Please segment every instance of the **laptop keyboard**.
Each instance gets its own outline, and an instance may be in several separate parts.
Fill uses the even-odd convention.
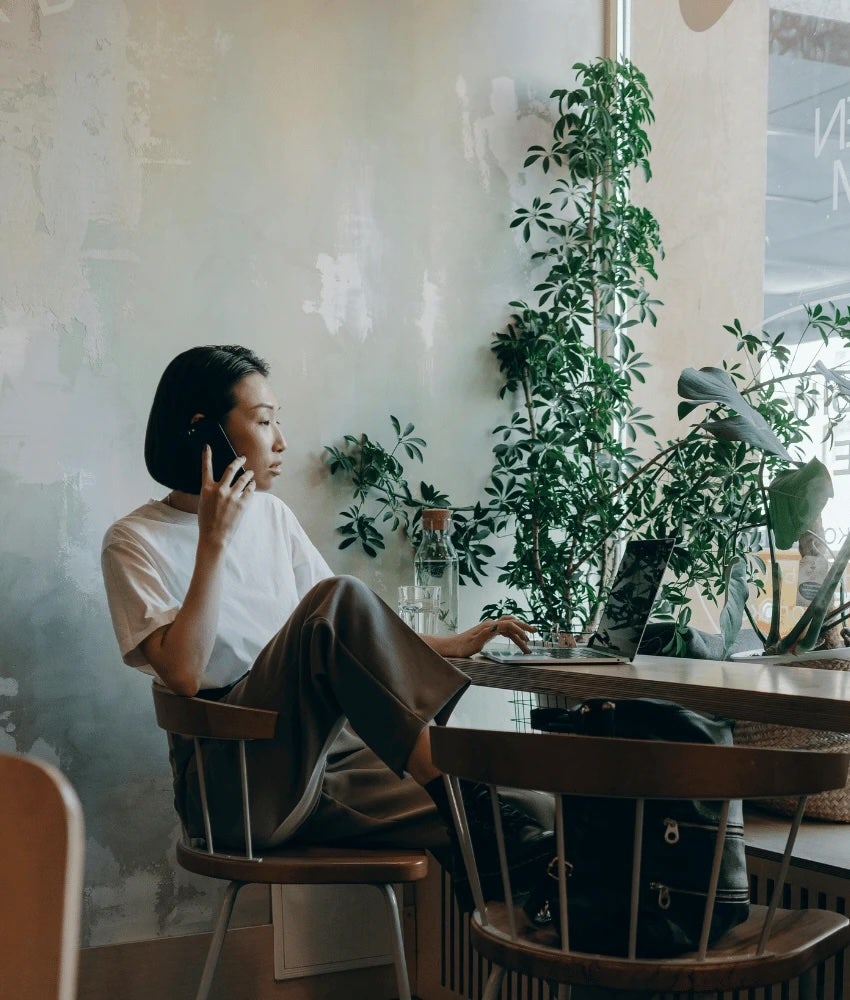
[[[570,647],[556,646],[558,647],[532,648],[532,654],[555,659],[574,660],[605,658],[620,659],[624,657],[606,650],[589,647]]]

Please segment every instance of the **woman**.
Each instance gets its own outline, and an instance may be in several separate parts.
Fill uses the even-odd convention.
[[[365,586],[351,577],[335,577],[288,507],[268,491],[280,474],[286,443],[276,420],[279,407],[269,382],[267,364],[246,348],[207,346],[184,351],[167,366],[156,391],[147,428],[144,456],[151,476],[171,491],[162,499],[148,502],[110,527],[103,541],[102,566],[115,632],[125,663],[155,676],[176,693],[277,710],[280,716],[274,740],[248,744],[252,822],[258,846],[276,846],[286,841],[432,848],[444,862],[455,860],[449,837],[450,822],[441,776],[430,758],[429,724],[445,721],[470,680],[443,657],[472,655],[497,633],[525,648],[529,627],[512,616],[481,623],[456,636],[420,638]],[[216,743],[207,755],[209,792],[221,841],[239,844],[242,834],[233,746]],[[190,743],[175,736],[172,747],[176,807],[191,834],[201,835],[200,805]],[[507,808],[518,867],[531,866],[552,853],[551,838],[530,815]],[[220,425],[238,455],[214,479],[211,448],[196,444],[199,428]],[[489,805],[476,811],[473,803],[471,823],[486,830]]]

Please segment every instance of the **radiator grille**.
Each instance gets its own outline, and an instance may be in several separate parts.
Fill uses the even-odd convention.
[[[481,1000],[491,969],[491,963],[481,958],[472,948],[469,937],[469,917],[458,910],[453,900],[449,876],[443,874],[441,902],[442,926],[441,984],[449,993],[468,1000]],[[500,996],[502,1000],[557,1000],[557,993],[551,994],[544,981],[510,973],[504,979]]]
[[[470,1000],[481,1000],[492,967],[473,950],[469,939],[469,918],[459,912],[453,901],[448,877],[443,874],[441,901],[442,927],[441,984],[451,995]],[[791,909],[813,907],[846,913],[850,880],[792,865],[786,882],[782,906]],[[818,967],[816,996],[821,1000],[850,1000],[850,958],[846,952],[829,959]],[[510,973],[504,980],[500,1000],[557,1000],[557,993],[550,990],[544,981]],[[776,863],[752,856],[749,860],[751,896],[753,902],[766,906],[773,889]],[[798,980],[794,980],[769,987],[723,993],[722,1000],[799,1000]],[[662,1000],[671,1000],[686,994],[665,994]]]

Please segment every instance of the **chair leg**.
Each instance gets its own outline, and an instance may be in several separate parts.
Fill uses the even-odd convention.
[[[231,880],[227,887],[217,920],[210,946],[207,955],[199,987],[196,996],[196,1000],[207,1000],[235,903],[238,892],[246,883]]]
[[[800,1000],[817,1000],[817,968],[813,967],[803,972],[799,978],[799,996]]]
[[[488,979],[482,1000],[496,1000],[501,992],[502,982],[506,971],[501,966],[493,966],[491,973]]]
[[[403,942],[403,935],[397,899],[393,886],[389,884],[379,884],[375,886],[382,894],[385,901],[390,927],[394,962],[396,974],[398,996],[399,1000],[411,1000],[410,988]]]

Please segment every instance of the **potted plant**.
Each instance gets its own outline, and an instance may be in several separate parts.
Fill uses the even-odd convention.
[[[651,94],[645,78],[633,64],[603,59],[575,66],[576,87],[553,91],[552,143],[529,148],[524,168],[537,174],[545,189],[515,211],[511,224],[528,246],[539,277],[532,302],[516,301],[507,327],[493,335],[491,348],[503,379],[499,394],[508,404],[507,418],[494,429],[493,467],[482,500],[459,504],[425,481],[413,493],[402,461],[422,462],[425,442],[393,415],[394,443],[388,448],[360,434],[327,449],[331,471],[351,477],[355,502],[343,515],[341,548],[358,543],[372,557],[384,546],[386,529],[415,536],[422,506],[452,506],[463,580],[478,583],[493,554],[492,536],[511,535],[513,552],[498,569],[498,579],[514,595],[483,609],[482,615],[511,611],[538,622],[580,630],[594,627],[614,571],[617,544],[626,536],[679,536],[687,541],[671,557],[672,580],[663,586],[664,651],[726,657],[742,624],[748,593],[769,572],[775,602],[772,628],[758,636],[769,651],[812,647],[826,626],[846,616],[846,606],[828,611],[837,582],[850,555],[850,542],[835,555],[825,581],[800,622],[785,636],[779,635],[779,550],[810,539],[833,487],[823,463],[799,457],[815,407],[825,406],[828,430],[840,420],[850,399],[850,359],[834,370],[818,364],[799,371],[785,336],[746,332],[737,320],[725,328],[734,341],[733,363],[683,371],[679,379],[680,418],[693,421],[677,438],[658,442],[651,417],[632,399],[647,364],[636,344],[655,324],[659,305],[648,289],[662,251],[657,220],[628,196],[631,172],[638,168],[649,178]],[[806,333],[850,344],[850,310],[809,306]],[[707,639],[689,627],[693,592],[723,606],[720,636]],[[769,554],[766,569],[757,553],[765,547]]]

